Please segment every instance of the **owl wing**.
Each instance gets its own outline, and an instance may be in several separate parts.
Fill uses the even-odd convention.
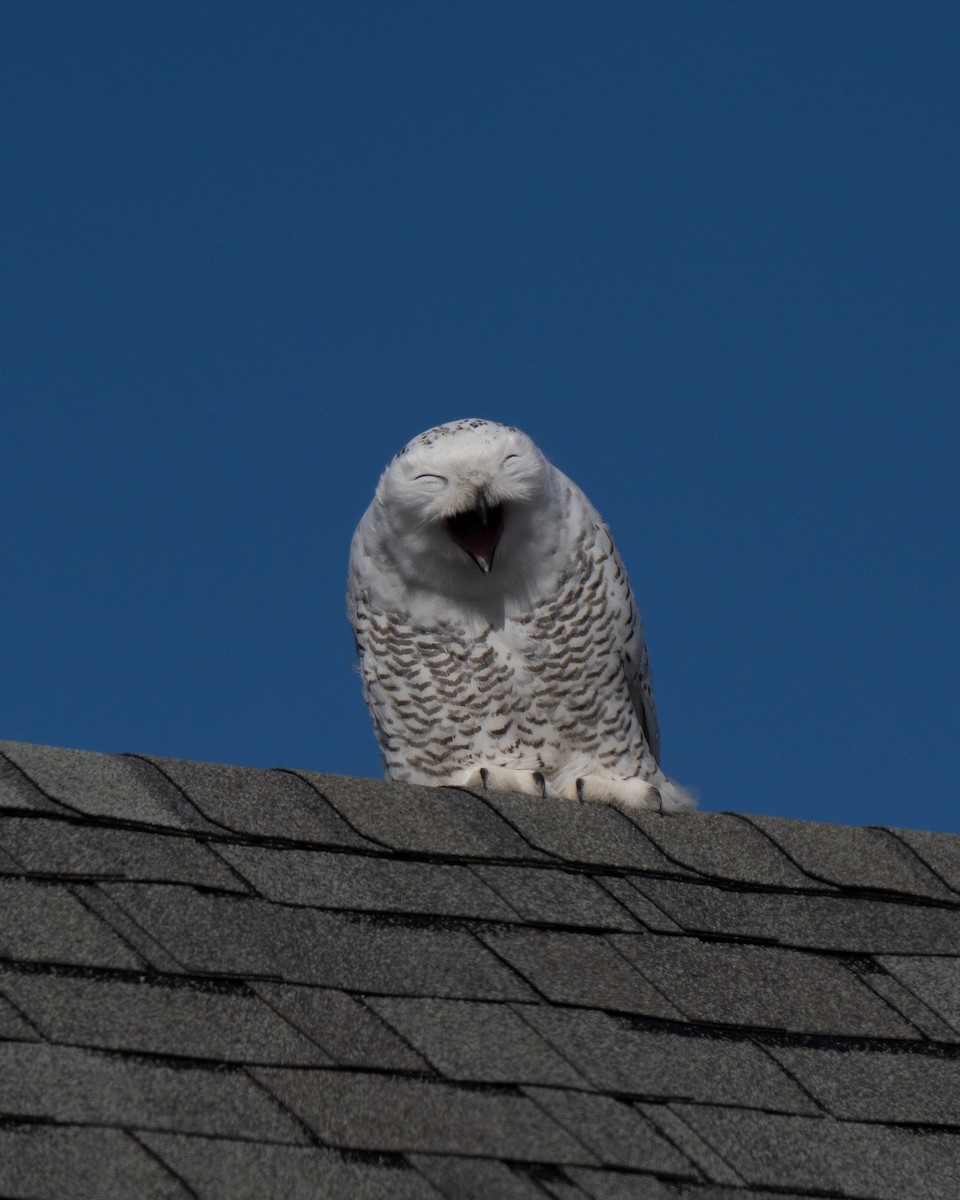
[[[654,695],[651,669],[640,616],[630,583],[609,529],[598,517],[608,546],[608,599],[617,612],[620,629],[623,667],[631,701],[641,725],[646,742],[658,765],[660,760],[660,735]]]
[[[645,739],[658,765],[660,761],[660,736],[648,656],[642,633],[638,626],[639,637],[634,639],[634,645],[624,654],[624,665],[630,697],[641,724]]]

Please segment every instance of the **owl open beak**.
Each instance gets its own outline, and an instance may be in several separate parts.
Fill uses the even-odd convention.
[[[447,526],[453,540],[470,555],[483,573],[489,573],[493,563],[494,553],[501,537],[504,526],[502,505],[490,506],[482,492],[477,495],[474,508],[447,519]]]

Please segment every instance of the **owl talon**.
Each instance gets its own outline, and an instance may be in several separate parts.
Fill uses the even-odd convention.
[[[480,788],[489,792],[504,792],[527,795],[542,796],[546,795],[546,781],[541,773],[493,765],[491,766],[472,766],[452,780],[456,785],[468,788]]]
[[[569,785],[566,794],[571,798],[594,803],[612,803],[627,812],[649,810],[663,812],[664,808],[661,794],[657,787],[645,780],[639,778],[613,779],[598,775],[586,775],[575,780],[573,785]]]

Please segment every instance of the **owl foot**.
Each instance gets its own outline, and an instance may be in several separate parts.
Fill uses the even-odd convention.
[[[656,787],[648,781],[637,778],[619,780],[609,779],[595,774],[577,778],[567,790],[567,794],[574,793],[569,797],[582,801],[600,803],[611,803],[626,811],[663,811],[663,805],[660,793]]]
[[[470,768],[465,772],[460,781],[460,786],[488,791],[509,792],[542,797],[547,795],[546,780],[540,771],[526,771],[494,766]]]

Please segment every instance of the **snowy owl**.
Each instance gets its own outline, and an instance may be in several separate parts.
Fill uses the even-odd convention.
[[[578,486],[550,464],[532,440],[517,428],[470,418],[438,426],[413,439],[391,460],[353,537],[349,564],[348,609],[359,653],[364,693],[390,779],[614,803],[627,809],[679,810],[694,807],[692,797],[660,771],[658,728],[647,651],[631,587],[606,525]]]

